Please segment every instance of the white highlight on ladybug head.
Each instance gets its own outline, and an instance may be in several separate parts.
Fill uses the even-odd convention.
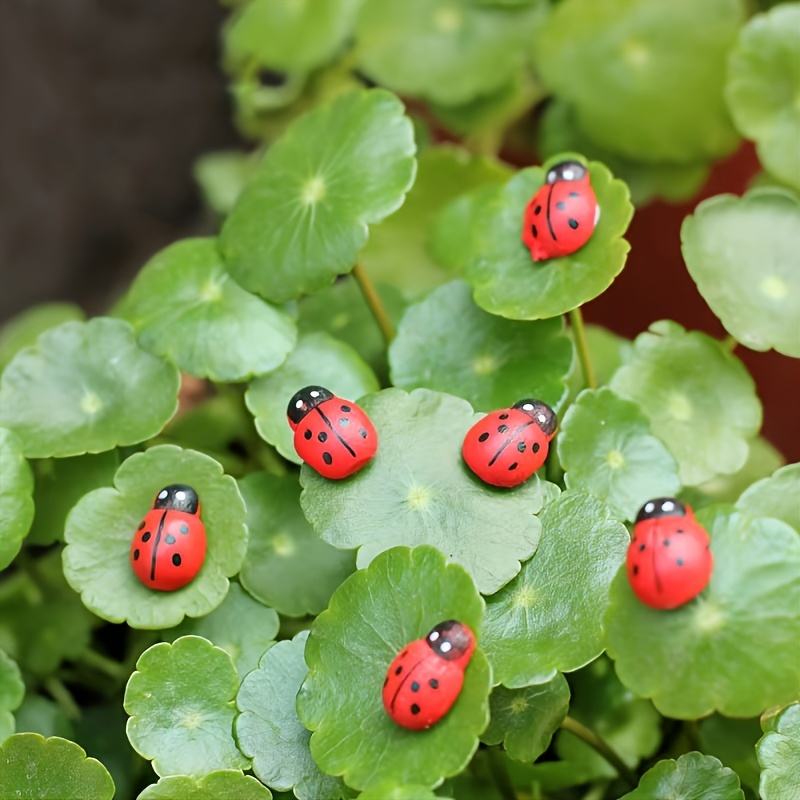
[[[163,499],[167,497],[168,493],[166,489],[163,489],[158,495],[158,499]]]
[[[451,651],[452,647],[451,643],[447,642],[443,642],[441,646],[440,647],[441,652],[445,653]]]
[[[429,636],[430,641],[435,641],[439,638],[439,634],[440,635],[438,631],[433,631]]]
[[[183,491],[177,491],[175,495],[175,498],[180,501],[184,499],[185,497],[185,492]]]
[[[315,390],[310,392],[310,396],[314,398],[319,397],[321,393]]]
[[[662,510],[665,511],[669,511],[674,510],[675,506],[674,502],[670,501],[665,501],[662,505]]]
[[[296,408],[300,409],[301,408],[303,407],[304,403],[304,401],[302,400],[297,400],[295,404]]]
[[[538,417],[538,421],[543,424],[546,422],[546,416],[543,414],[539,414]]]
[[[573,179],[574,175],[574,171],[568,168],[563,171],[563,178],[568,181]]]
[[[548,183],[554,183],[557,179],[557,175],[555,171],[556,170],[551,170],[548,174],[547,179]]]
[[[648,502],[645,506],[645,511],[648,513],[654,512],[655,506],[653,502]]]
[[[532,411],[534,407],[531,403],[527,403],[522,406],[524,411]],[[543,421],[545,419],[541,418],[542,422]]]

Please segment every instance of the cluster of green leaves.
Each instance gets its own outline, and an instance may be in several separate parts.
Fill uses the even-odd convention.
[[[56,303],[27,311],[0,332],[0,797],[266,800],[290,792],[299,800],[572,797],[581,785],[596,797],[788,800],[798,783],[800,670],[800,473],[758,436],[763,414],[754,383],[732,349],[738,344],[800,358],[800,279],[794,266],[800,223],[800,164],[797,160],[800,4],[783,4],[746,22],[741,0],[606,0],[245,0],[236,3],[221,37],[240,129],[260,142],[252,154],[208,154],[196,164],[196,176],[220,223],[219,236],[178,241],[151,259],[109,315],[86,320],[78,308]],[[665,319],[631,341],[583,323],[579,307],[605,291],[625,266],[633,203],[689,197],[702,183],[712,163],[737,147],[739,133],[752,139],[774,186],[706,200],[683,223],[686,268],[730,335],[724,342]],[[711,538],[714,574],[701,596],[673,612],[655,611],[634,598],[623,564],[637,510],[654,496],[677,496],[692,504]],[[399,728],[384,711],[380,693],[389,663],[403,647],[449,617],[469,624],[479,640],[456,705],[439,724],[422,733]],[[292,393],[314,382],[362,405],[379,431],[379,453],[363,471],[343,481],[327,481],[299,460],[284,413]],[[153,592],[137,580],[128,563],[130,540],[160,487],[190,484],[200,495],[209,550],[196,580],[174,593]],[[506,491],[483,484],[460,459],[464,434],[484,413],[535,396],[554,407],[561,423],[545,466],[523,486]],[[590,242],[571,256],[534,264],[520,238],[523,210],[552,164],[569,156],[585,163],[602,212]],[[528,165],[536,142],[545,163],[515,171],[495,154],[521,145]],[[456,135],[463,145],[432,143],[432,128]]]

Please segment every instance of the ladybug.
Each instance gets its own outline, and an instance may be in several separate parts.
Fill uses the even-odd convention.
[[[164,488],[157,494],[152,508],[139,525],[131,543],[130,560],[133,570],[142,583],[152,589],[163,591],[173,591],[183,587],[194,579],[203,565],[206,549],[206,532],[200,517],[201,506],[196,491],[187,485],[175,484]]]
[[[565,161],[554,166],[547,172],[546,183],[541,186],[525,209],[522,236],[523,243],[529,248],[533,260],[538,261],[570,255],[585,245],[592,235],[600,215],[600,210],[586,167],[578,161]]]
[[[657,609],[674,609],[688,602],[700,593],[709,582],[713,567],[713,557],[709,549],[710,541],[707,532],[696,522],[691,508],[672,498],[659,498],[648,501],[638,513],[633,531],[634,535],[627,552],[627,572],[633,590],[640,602]]]
[[[448,620],[435,626],[426,637],[411,642],[391,663],[384,682],[382,696],[384,707],[393,721],[402,727],[413,730],[421,730],[429,728],[445,716],[458,698],[463,684],[465,670],[475,650],[475,636],[469,627],[455,620]]]
[[[289,402],[287,413],[289,424],[294,431],[294,446],[297,453],[302,459],[324,477],[331,479],[343,479],[363,468],[375,455],[378,443],[377,433],[371,421],[363,410],[353,402],[339,398],[321,386],[307,386],[296,393]]]
[[[557,430],[558,422],[555,412],[543,402],[535,399],[523,399],[510,408],[493,411],[477,422],[466,434],[462,448],[463,458],[472,471],[485,482],[495,486],[509,488],[523,483],[541,467],[547,456],[550,442]]]

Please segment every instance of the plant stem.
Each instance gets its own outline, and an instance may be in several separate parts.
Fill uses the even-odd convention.
[[[91,667],[117,681],[121,681],[126,680],[129,674],[120,663],[91,649],[86,648],[78,659],[80,663],[86,666]]]
[[[50,676],[44,680],[43,685],[56,702],[70,719],[79,719],[81,715],[80,709],[74,699],[70,692],[60,679],[54,676]]]
[[[572,328],[574,341],[584,377],[587,387],[591,389],[597,389],[597,382],[591,362],[583,321],[582,313],[579,307],[569,312],[570,323]]]
[[[738,345],[738,341],[732,335],[728,335],[721,342],[722,347],[731,354]]]
[[[395,331],[392,323],[374,286],[360,263],[356,262],[352,272],[353,276],[358,284],[364,298],[380,329],[387,346],[391,343],[395,336]]]
[[[626,765],[615,751],[600,737],[593,731],[567,715],[562,722],[560,727],[576,736],[590,746],[610,764],[614,767],[620,777],[632,787],[636,787],[638,782],[636,776]]]
[[[503,800],[517,800],[516,793],[512,784],[506,767],[500,758],[500,750],[495,747],[487,747],[488,767],[495,784]]]

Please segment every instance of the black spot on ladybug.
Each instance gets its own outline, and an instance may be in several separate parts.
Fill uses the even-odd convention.
[[[340,409],[341,409],[342,412],[349,413],[352,409],[350,406],[346,405],[341,405]]]
[[[537,205],[534,211],[535,216],[536,215],[539,215],[541,211],[541,205]]]
[[[439,683],[437,679],[430,679],[429,682],[429,686],[434,689],[438,689]]]
[[[350,420],[347,418],[341,418],[339,421],[339,425],[342,427],[346,427],[350,425]]]
[[[483,442],[487,440],[489,437],[489,433],[487,432],[482,433],[478,438],[479,442]]]
[[[663,542],[663,546],[669,546],[670,544],[670,540],[664,540]]]
[[[143,529],[145,525],[145,521],[144,520],[139,524],[138,529],[139,530]]]
[[[500,420],[504,420],[508,418],[509,416],[509,414],[505,413],[503,415],[502,413],[499,417]]]
[[[182,561],[180,554],[176,553],[172,555],[172,562],[175,567],[179,567],[181,565]]]
[[[682,566],[683,566],[684,562],[683,559],[678,558],[676,562],[679,567]]]
[[[183,525],[182,523],[179,529],[179,532],[184,535],[188,534],[189,530],[189,526],[184,523]]]
[[[634,565],[633,568],[633,573],[634,575],[638,575],[639,571],[639,567],[636,565]]]
[[[540,447],[539,443],[534,443],[532,447],[532,452],[537,454],[540,449]]]
[[[415,715],[419,713],[420,711],[420,707],[416,704],[412,704],[410,708],[412,714]]]
[[[407,655],[408,651],[406,648],[400,655],[401,658],[405,657]]]
[[[518,462],[513,462],[508,468],[509,471],[511,471],[515,470],[518,466]]]
[[[141,540],[144,544],[145,543],[149,541],[151,537],[151,533],[149,532],[144,532],[146,533],[142,534]]]
[[[311,439],[313,434],[311,430],[306,430],[304,433],[304,438],[307,440]]]
[[[384,681],[383,684],[384,688],[388,683],[388,679],[389,680],[388,676],[387,676]]]
[[[176,541],[175,537],[171,535],[167,535],[165,538],[166,543],[170,545],[175,543]]]
[[[359,428],[359,435],[364,439],[366,439],[368,434],[367,435],[367,431],[363,428]]]
[[[574,230],[578,228],[579,224],[577,220],[570,218],[568,222],[569,227]]]
[[[531,227],[531,231],[534,238],[536,238],[538,237],[538,233],[537,229],[535,225],[532,225]]]
[[[402,673],[403,667],[402,666],[398,666],[395,671],[395,675],[398,675]]]
[[[140,555],[140,551],[137,549],[135,549],[133,555],[133,559],[137,561]]]
[[[517,449],[519,453],[524,453],[526,449],[526,444],[524,441],[520,441],[517,445]]]
[[[327,433],[323,431],[319,433],[317,439],[322,443],[324,443],[327,439]]]
[[[679,529],[675,532],[678,534],[683,534],[685,530]]]
[[[646,549],[646,545],[645,544],[641,544],[640,546],[639,544],[639,551],[643,551]]]
[[[574,197],[576,198],[580,196],[579,193],[575,192],[570,192],[569,195],[569,197]]]
[[[508,426],[504,424],[500,424],[497,429],[499,433],[503,433],[507,432],[508,428]]]
[[[324,452],[322,455],[323,460],[325,464],[329,465],[331,464],[333,459],[332,458],[331,454],[328,452]]]
[[[415,681],[411,683],[411,691],[414,692],[418,692],[420,687],[419,683]]]
[[[566,206],[564,202],[560,201],[556,203],[556,208],[559,210],[565,210]]]

